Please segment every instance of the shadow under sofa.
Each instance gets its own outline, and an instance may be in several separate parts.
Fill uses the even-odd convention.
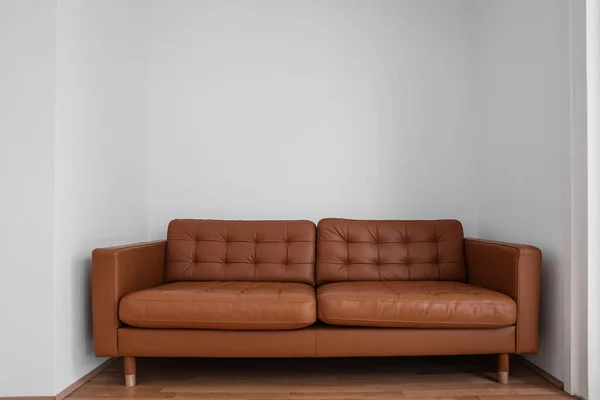
[[[167,240],[94,250],[92,273],[93,320],[96,356],[124,356],[126,386],[136,385],[135,357],[327,357],[498,354],[498,381],[508,383],[508,354],[513,353],[534,353],[538,351],[538,328],[541,251],[532,246],[464,238],[462,226],[457,220],[399,221],[324,219],[316,227],[311,221],[252,221],[174,220],[168,226]]]

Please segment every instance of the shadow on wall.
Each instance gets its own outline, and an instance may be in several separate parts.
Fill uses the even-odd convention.
[[[59,386],[70,381],[71,383],[75,380],[80,378],[80,376],[69,376],[69,374],[80,375],[81,369],[76,366],[91,365],[94,361],[92,305],[92,269],[91,250],[90,255],[73,261],[72,267],[71,286],[71,297],[64,306],[70,308],[70,321],[64,321],[68,324],[65,332],[69,335],[71,347],[67,349],[58,348],[56,352],[59,352],[58,358],[60,359],[60,354],[68,354],[69,364],[65,365],[61,365],[60,361],[57,367],[63,371],[59,373],[58,382]],[[58,339],[58,343],[64,346],[66,341]]]
[[[562,314],[563,305],[561,302],[563,287],[562,288],[563,277],[560,275],[562,270],[560,257],[555,248],[537,243],[533,243],[541,249],[542,253],[542,266],[540,292],[539,341],[540,348],[538,353],[525,355],[526,358],[532,361],[537,365],[543,365],[544,369],[560,380],[564,379],[561,373],[562,366],[553,355],[556,354],[555,348],[556,344],[564,342],[563,332],[556,329],[556,323],[557,315]],[[523,242],[527,240],[519,240]]]
[[[84,312],[85,314],[83,327],[84,327],[82,334],[84,339],[83,343],[85,344],[85,354],[93,354],[93,329],[92,306],[92,261],[91,256],[85,258],[81,261],[82,281],[80,281],[83,292],[82,298],[84,303]]]

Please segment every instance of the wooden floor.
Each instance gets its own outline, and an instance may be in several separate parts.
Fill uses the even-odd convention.
[[[511,399],[534,400],[572,399],[524,366],[511,359],[511,373],[509,385],[500,385],[495,382],[496,358],[486,356],[466,357],[422,357],[334,359],[138,359],[137,372],[138,385],[133,388],[124,388],[123,361],[119,360],[69,396],[68,400],[109,398],[113,400],[121,398],[131,398],[153,400],[161,398],[190,399],[253,399],[292,399],[296,400],[333,399],[379,399],[500,400]]]

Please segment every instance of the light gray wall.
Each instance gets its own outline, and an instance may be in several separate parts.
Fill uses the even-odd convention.
[[[222,1],[154,0],[150,28],[148,200],[149,237],[165,237],[167,222],[176,217],[268,219],[304,218],[316,221],[323,217],[390,218],[458,218],[470,235],[477,231],[473,157],[475,151],[472,125],[474,56],[471,1],[292,1],[288,0]]]
[[[55,69],[56,59],[56,3],[31,0],[14,1],[0,1],[0,180],[1,184],[0,231],[0,317],[3,326],[0,344],[0,396],[48,395],[52,389],[53,345],[54,328],[53,311],[53,243],[54,127]]]
[[[561,0],[508,0],[502,1],[484,0],[479,2],[480,78],[478,100],[474,115],[478,115],[478,152],[479,232],[481,237],[532,244],[540,247],[543,253],[540,352],[528,358],[559,379],[563,379],[565,364],[565,303],[564,282],[569,270],[570,221],[569,217],[570,171],[569,57],[568,2]]]
[[[89,278],[91,248],[165,236],[167,222],[174,217],[229,218],[319,218],[327,216],[366,218],[457,218],[463,221],[468,235],[537,244],[544,252],[541,353],[530,359],[559,378],[563,378],[564,320],[562,276],[568,271],[566,224],[568,185],[567,42],[567,2],[553,0],[355,1],[351,0],[305,1],[77,0],[5,0],[0,3],[0,45],[4,52],[0,70],[0,159],[6,206],[0,209],[2,260],[6,276],[0,302],[2,316],[12,327],[0,352],[0,396],[53,395],[100,363],[92,354]],[[27,296],[15,282],[30,282],[35,296]],[[34,384],[19,372],[21,365],[38,378]]]
[[[64,389],[103,361],[94,357],[91,317],[91,252],[95,248],[144,241],[146,237],[146,132],[147,110],[146,50],[147,32],[144,0],[106,0],[98,1],[60,0],[58,31],[57,109],[55,211],[56,224],[55,271],[55,335],[54,394]]]

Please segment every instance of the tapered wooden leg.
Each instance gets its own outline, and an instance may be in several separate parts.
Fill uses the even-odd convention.
[[[498,382],[505,385],[508,384],[509,370],[509,354],[503,353],[504,354],[499,354],[498,359]]]
[[[124,357],[125,384],[126,387],[132,387],[136,385],[136,362],[135,357]]]

